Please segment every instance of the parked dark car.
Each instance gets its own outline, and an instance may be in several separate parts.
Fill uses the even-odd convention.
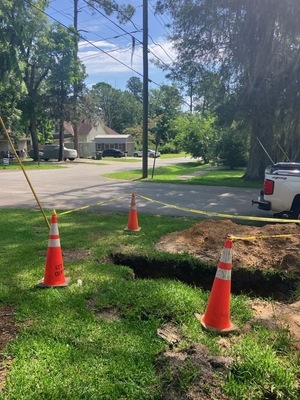
[[[110,148],[102,151],[102,157],[109,157],[120,158],[125,156],[125,153],[118,149]]]

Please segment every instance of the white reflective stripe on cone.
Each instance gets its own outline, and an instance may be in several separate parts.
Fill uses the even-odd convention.
[[[224,280],[231,280],[231,270],[227,270],[219,268],[218,267],[216,274],[216,278],[218,278]]]
[[[51,224],[50,231],[50,235],[59,235],[58,225],[56,222],[55,224]]]
[[[230,248],[223,248],[221,253],[220,260],[221,261],[228,264],[232,264],[232,249]]]
[[[48,247],[60,247],[60,239],[49,239],[48,243]]]

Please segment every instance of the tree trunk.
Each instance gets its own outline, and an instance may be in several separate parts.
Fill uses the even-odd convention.
[[[74,149],[78,150],[76,151],[78,152],[79,145],[78,132],[78,124],[76,121],[73,125],[74,139]]]
[[[30,119],[30,130],[32,143],[33,149],[33,160],[35,161],[39,161],[39,148],[37,132],[36,127],[36,117],[35,108],[33,102],[31,102],[31,106],[29,107]]]
[[[59,126],[59,156],[58,161],[63,161],[64,159],[64,127],[64,123],[63,119],[60,119]]]
[[[250,148],[249,160],[246,171],[244,177],[245,180],[259,181],[264,179],[264,172],[267,165],[272,164],[273,154],[273,143],[274,137],[273,133],[274,113],[270,110],[263,109],[261,106],[261,111],[265,111],[263,117],[259,111],[253,117],[252,124]]]

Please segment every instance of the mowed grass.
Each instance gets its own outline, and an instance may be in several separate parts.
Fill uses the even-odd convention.
[[[44,273],[49,230],[39,211],[2,209],[0,216],[0,307],[11,307],[11,313],[16,323],[17,333],[2,350],[1,361],[1,372],[3,387],[0,396],[2,400],[21,399],[27,400],[53,399],[154,400],[163,399],[163,387],[166,377],[159,375],[155,367],[155,360],[160,353],[169,349],[168,344],[157,335],[157,329],[167,321],[176,325],[183,339],[179,347],[183,349],[198,341],[206,346],[211,354],[220,354],[233,357],[234,362],[230,373],[223,383],[223,390],[231,400],[250,399],[298,399],[299,357],[291,346],[290,338],[284,329],[269,330],[258,324],[247,332],[234,334],[230,346],[220,346],[220,336],[202,330],[193,313],[204,313],[209,293],[176,280],[162,279],[133,279],[132,270],[125,265],[114,265],[109,254],[119,251],[146,257],[154,262],[157,257],[168,259],[168,253],[158,253],[154,245],[167,233],[186,229],[200,221],[195,219],[139,215],[140,233],[124,232],[128,216],[124,214],[93,212],[75,212],[61,215],[57,210],[61,245],[64,255],[65,275],[72,279],[67,288],[40,289],[37,285]],[[231,295],[231,319],[242,329],[252,316],[248,297]],[[201,371],[191,371],[185,382],[191,384]],[[177,258],[190,258],[186,253]],[[46,210],[50,218],[51,212]],[[168,377],[172,381],[172,373]]]
[[[35,162],[32,160],[22,160],[22,165],[25,170],[37,170],[54,169],[65,168],[68,166],[58,163],[60,162],[56,162],[50,163],[52,162],[47,162],[47,163],[43,161],[39,162]],[[14,170],[19,170],[22,168],[21,167],[17,160],[13,159],[14,160],[10,160],[9,165],[6,165],[0,164],[0,169],[7,171]],[[0,162],[2,161],[1,159]]]
[[[224,167],[215,167],[208,164],[203,164],[197,161],[193,161],[186,163],[179,163],[175,165],[165,166],[158,166],[160,161],[157,161],[155,169],[152,165],[148,170],[148,178],[142,180],[145,182],[149,182],[183,184],[205,185],[212,186],[244,187],[247,188],[261,188],[263,182],[250,182],[243,179],[246,170],[242,168],[232,170]],[[106,176],[114,179],[137,180],[142,179],[142,169],[134,169],[136,170],[125,171],[107,174]]]
[[[25,170],[41,170],[50,169],[67,168],[69,163],[70,165],[74,161],[59,162],[56,160],[51,160],[48,162],[41,160],[40,162],[36,162],[31,159],[22,160],[22,165]],[[140,159],[132,158],[118,158],[106,157],[101,160],[87,160],[81,159],[80,162],[82,163],[98,165],[100,166],[109,164],[113,162],[127,163],[132,162],[136,163],[140,161]],[[14,170],[18,170],[22,168],[16,159],[10,160],[9,165],[0,164],[0,170],[2,169],[7,171]]]

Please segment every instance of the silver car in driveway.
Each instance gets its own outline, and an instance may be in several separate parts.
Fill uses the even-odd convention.
[[[148,150],[148,157],[152,158],[159,157],[160,157],[161,153],[158,151],[153,150],[149,149]],[[133,156],[136,157],[142,157],[143,153],[143,151],[141,150],[137,150],[139,151],[134,151]]]

